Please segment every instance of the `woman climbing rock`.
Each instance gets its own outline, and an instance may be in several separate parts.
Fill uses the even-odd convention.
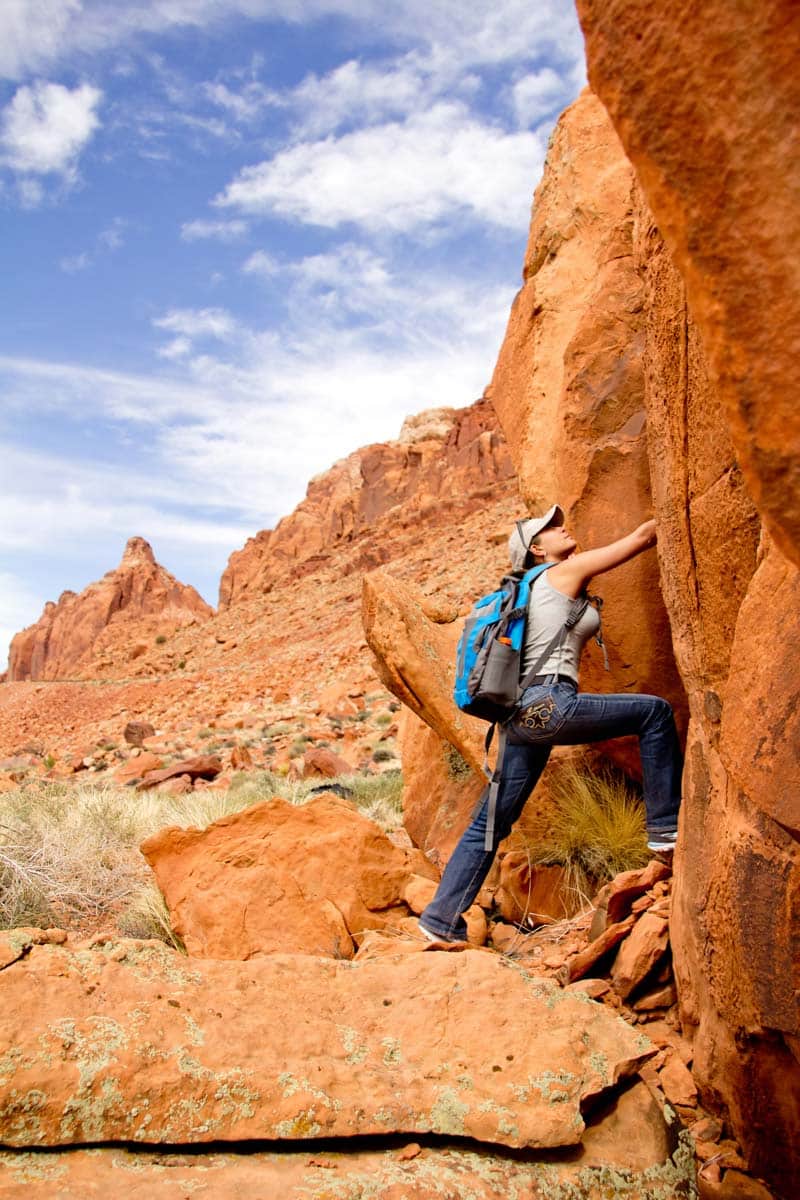
[[[611,570],[655,545],[657,528],[651,519],[611,544],[581,553],[565,525],[563,510],[556,504],[541,517],[518,521],[508,543],[514,571],[524,571],[542,563],[546,567],[533,582],[530,592],[520,678],[525,679],[533,666],[536,670],[507,729],[495,812],[490,816],[489,789],[451,856],[434,899],[420,917],[420,929],[429,940],[460,941],[467,939],[463,914],[474,901],[493,862],[499,843],[509,834],[542,773],[552,746],[590,743],[634,734],[639,740],[649,849],[666,853],[675,848],[681,791],[682,757],[672,709],[666,700],[651,695],[589,694],[578,691],[580,655],[587,640],[599,632],[600,618],[595,608],[583,602],[590,579]]]

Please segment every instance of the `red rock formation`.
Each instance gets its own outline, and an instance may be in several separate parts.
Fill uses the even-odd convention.
[[[515,300],[489,392],[504,429],[519,476],[521,493],[534,513],[558,500],[581,546],[601,545],[620,536],[650,515],[652,503],[648,469],[642,353],[644,334],[642,287],[632,254],[634,174],[601,103],[586,91],[561,117],[551,140],[542,180],[536,191],[522,287]],[[606,675],[598,650],[588,646],[582,666],[582,687],[598,691],[641,691],[663,695],[681,712],[685,703],[671,648],[669,623],[659,591],[656,555],[645,554],[592,584],[604,600],[604,632],[612,668]]]
[[[608,110],[640,180],[649,206],[686,285],[689,305],[699,328],[739,462],[761,514],[785,556],[800,564],[800,408],[794,398],[800,323],[800,274],[797,269],[797,247],[800,242],[800,158],[796,150],[797,114],[800,109],[800,21],[794,0],[763,0],[759,3],[682,0],[655,6],[647,0],[576,0],[586,38],[589,80]]]
[[[772,1183],[778,1195],[795,1195],[800,1185],[800,1164],[795,1137],[800,1109],[800,1068],[798,1064],[800,964],[795,947],[800,918],[800,874],[796,859],[800,828],[800,767],[796,750],[800,737],[800,623],[796,606],[800,574],[761,528],[737,463],[725,411],[708,373],[701,334],[689,311],[684,284],[645,208],[638,222],[637,255],[645,284],[647,323],[648,424],[664,596],[670,613],[676,654],[691,706],[672,926],[672,938],[682,1017],[695,1046],[694,1073],[706,1104],[725,1106],[754,1171]]]
[[[159,623],[170,630],[194,620],[205,620],[214,613],[193,587],[181,583],[156,562],[150,545],[143,538],[135,537],[128,541],[119,566],[78,594],[65,590],[57,604],[48,601],[38,622],[15,636],[10,646],[8,680],[57,679],[79,674],[96,651],[102,635],[110,629],[107,639],[118,642],[134,638],[136,620],[149,617],[148,630]]]
[[[484,400],[464,409],[435,409],[406,419],[397,442],[365,446],[310,482],[305,500],[273,530],[262,531],[231,556],[220,585],[221,610],[268,589],[298,565],[334,555],[362,536],[369,535],[371,566],[387,559],[396,536],[388,525],[389,545],[383,548],[375,526],[393,515],[405,524],[423,522],[430,529],[452,517],[453,508],[471,500],[473,509],[504,481],[513,485],[514,470],[492,407]]]

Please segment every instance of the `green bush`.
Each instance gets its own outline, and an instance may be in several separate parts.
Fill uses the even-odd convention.
[[[166,643],[167,639],[166,635],[162,634],[155,637],[155,644],[162,645]]]
[[[372,761],[377,763],[384,762],[388,762],[396,759],[396,754],[390,747],[384,746],[379,746],[372,752]]]

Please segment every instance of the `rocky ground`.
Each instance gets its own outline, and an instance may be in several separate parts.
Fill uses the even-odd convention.
[[[271,800],[216,821],[205,830],[164,830],[142,846],[189,956],[160,944],[102,932],[88,939],[62,930],[16,929],[0,936],[1,1040],[10,1049],[0,1063],[0,1183],[4,1195],[76,1198],[100,1192],[108,1178],[118,1195],[251,1195],[253,1186],[286,1197],[469,1197],[570,1198],[766,1197],[722,1123],[701,1109],[691,1074],[691,1050],[679,1033],[668,932],[672,870],[659,860],[613,879],[586,913],[530,931],[500,920],[488,892],[470,914],[470,944],[432,945],[419,936],[415,917],[435,889],[436,870],[410,843],[386,836],[347,801],[328,793],[300,807]]]

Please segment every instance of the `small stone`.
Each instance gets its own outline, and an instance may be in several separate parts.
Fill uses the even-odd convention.
[[[142,747],[146,739],[155,736],[155,730],[153,725],[148,722],[142,721],[131,721],[126,724],[123,736],[128,744],[135,747]]]
[[[690,1129],[693,1138],[707,1141],[716,1142],[722,1137],[723,1129],[721,1122],[712,1116],[706,1116],[697,1121]]]
[[[674,1105],[683,1105],[691,1107],[697,1103],[697,1089],[690,1071],[675,1053],[670,1053],[660,1073],[660,1083],[670,1103]]]
[[[401,1161],[410,1161],[417,1157],[421,1152],[421,1146],[415,1142],[411,1142],[400,1150],[397,1157]]]
[[[591,998],[596,999],[606,995],[610,990],[610,985],[606,980],[589,978],[576,981],[568,985],[567,990],[583,992]]]

